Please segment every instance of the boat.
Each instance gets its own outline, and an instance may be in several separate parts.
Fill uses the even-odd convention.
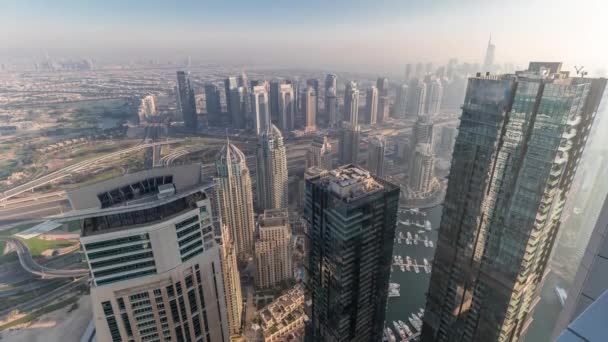
[[[566,290],[556,285],[554,289],[562,306],[562,308],[565,304],[567,298],[567,294]]]
[[[431,229],[432,231],[432,226],[429,220],[425,220],[425,224],[424,225],[426,230],[430,231]]]
[[[429,247],[433,248],[434,246],[433,241],[430,241],[429,239]]]
[[[418,331],[420,330],[416,328],[416,325],[412,317],[408,317],[408,319],[410,323],[410,324],[414,329],[414,331]]]
[[[401,320],[398,321],[398,322],[401,327],[405,332],[408,337],[412,335],[412,331],[411,330],[407,324]]]
[[[419,273],[419,269],[418,265],[414,265],[414,267],[413,265],[415,273]]]
[[[393,332],[390,328],[391,327],[386,327],[386,336],[388,341],[391,342],[396,342],[396,338]]]
[[[417,233],[420,234],[425,233],[425,230],[418,230]]]
[[[408,337],[405,335],[405,331],[402,330],[404,329],[401,329],[398,323],[394,321],[393,322],[393,323],[395,330],[399,335],[401,339],[402,340],[404,340]]]
[[[405,270],[405,266],[403,264],[401,265],[400,266],[400,270],[403,272],[407,271]]]

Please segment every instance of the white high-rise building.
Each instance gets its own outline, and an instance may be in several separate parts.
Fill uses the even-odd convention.
[[[311,167],[317,167],[328,170],[332,170],[332,147],[325,135],[318,135],[313,138],[310,146],[308,152],[307,150],[306,167],[307,169]]]
[[[265,85],[258,85],[253,87],[253,90],[251,96],[251,103],[253,111],[253,115],[255,131],[258,136],[263,132],[269,129],[271,125],[270,115],[269,100],[267,88]]]
[[[155,99],[153,95],[147,95],[141,99],[138,111],[140,122],[142,122],[146,121],[149,117],[154,116],[157,114],[156,110]]]
[[[432,117],[439,113],[443,92],[443,87],[440,80],[436,78],[430,78],[425,81],[426,85],[426,97],[424,107],[424,111],[425,115]]]
[[[317,102],[317,95],[314,88],[310,86],[308,86],[305,93],[304,102],[305,118],[306,122],[305,131],[307,133],[312,133],[316,131]]]
[[[281,133],[276,126],[272,125],[272,127],[261,134],[258,139],[257,152],[257,207],[261,210],[287,208],[288,204],[288,175],[286,155],[286,151]]]
[[[367,91],[366,102],[366,122],[371,125],[375,125],[377,121],[378,105],[378,91],[377,87],[373,86]]]
[[[358,119],[359,97],[359,91],[356,83],[352,81],[346,84],[344,99],[344,120],[346,120],[353,126],[358,125]]]
[[[227,340],[229,336],[228,321],[221,253],[221,246],[216,245],[212,220],[212,210],[208,191],[212,191],[212,184],[201,183],[201,164],[166,168],[157,168],[127,175],[71,191],[68,195],[74,210],[72,214],[81,220],[81,245],[91,273],[91,294],[93,318],[97,341],[192,341]]]
[[[410,171],[409,182],[409,187],[413,192],[422,193],[430,191],[434,175],[434,160],[431,145],[429,144],[418,144],[416,146],[412,164]]]
[[[424,114],[424,105],[426,98],[426,84],[418,79],[413,79],[410,83],[408,90],[408,97],[406,111],[408,117],[415,118]]]
[[[216,178],[218,199],[220,212],[223,224],[227,226],[228,230],[236,248],[237,254],[240,260],[245,260],[249,257],[253,256],[253,239],[255,228],[252,186],[249,169],[247,166],[245,155],[233,144],[227,143],[222,149],[216,162]]]
[[[276,209],[272,210],[265,210],[263,214],[258,218],[258,238],[255,243],[256,259],[256,272],[255,283],[257,288],[269,288],[277,285],[281,282],[293,278],[293,268],[291,250],[291,229],[287,209]]]
[[[279,126],[281,130],[285,133],[294,130],[295,126],[295,108],[296,104],[294,94],[293,86],[290,84],[280,84],[278,91],[278,116]]]

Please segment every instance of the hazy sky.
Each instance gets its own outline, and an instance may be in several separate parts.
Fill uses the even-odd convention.
[[[582,64],[591,69],[608,68],[608,0],[407,0],[308,0],[304,1],[232,0],[0,0],[0,55],[42,55],[46,52],[56,57],[88,57],[119,56],[157,58],[183,58],[191,54],[193,59],[220,62],[323,66],[401,68],[406,62],[429,61],[443,64],[452,56],[462,61],[481,62],[489,35],[497,47],[496,62],[523,64],[530,60],[560,60],[569,65]]]

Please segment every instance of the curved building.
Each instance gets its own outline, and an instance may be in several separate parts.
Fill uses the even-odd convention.
[[[286,151],[281,133],[275,125],[271,125],[271,127],[262,133],[258,138],[257,155],[257,206],[260,211],[271,209],[276,209],[287,208],[288,204],[288,175],[286,155]]]

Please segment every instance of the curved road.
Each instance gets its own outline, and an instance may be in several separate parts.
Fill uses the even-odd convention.
[[[161,145],[178,143],[184,140],[170,140],[172,141],[167,141],[143,144],[108,154],[100,157],[94,158],[77,163],[53,172],[49,174],[6,191],[0,195],[0,202],[1,202],[25,192],[36,188],[68,176],[73,172],[80,171],[92,165],[102,161],[108,159],[141,149]]]
[[[29,252],[27,245],[20,239],[12,237],[0,237],[0,240],[5,241],[13,246],[17,253],[22,268],[28,272],[43,278],[71,278],[88,276],[90,270],[86,269],[65,269],[67,270],[51,269],[43,266],[39,264],[34,260]]]

